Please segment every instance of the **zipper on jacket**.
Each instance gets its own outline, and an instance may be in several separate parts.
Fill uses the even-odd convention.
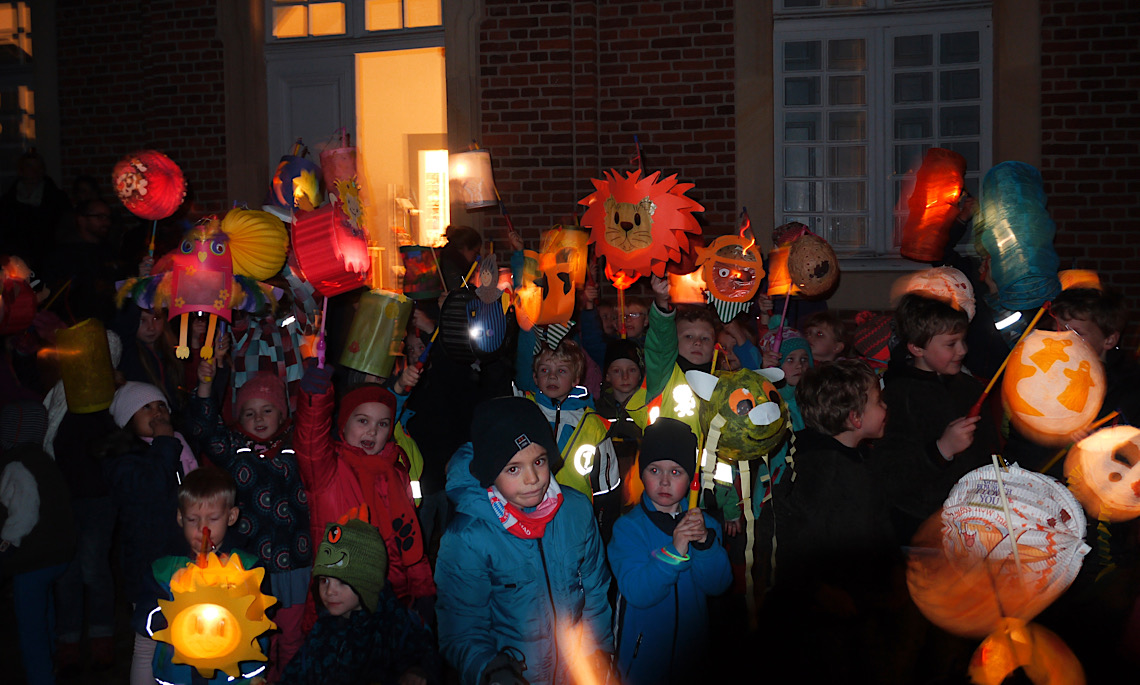
[[[550,578],[544,552],[544,548],[542,538],[537,538],[538,546],[542,562],[545,580],[552,611],[554,618],[554,623],[552,635],[554,646],[554,668],[551,676],[552,682],[557,678],[559,656],[558,637],[557,632],[559,628],[558,623],[557,609],[554,600]]]

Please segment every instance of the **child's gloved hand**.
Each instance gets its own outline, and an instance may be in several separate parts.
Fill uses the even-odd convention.
[[[498,654],[490,661],[485,669],[481,680],[483,685],[530,685],[522,676],[526,664],[514,658],[508,651],[504,650]]]
[[[308,394],[313,395],[325,394],[331,390],[333,369],[332,365],[326,364],[323,368],[319,368],[316,358],[309,358],[304,361],[305,370],[300,382],[301,389]]]

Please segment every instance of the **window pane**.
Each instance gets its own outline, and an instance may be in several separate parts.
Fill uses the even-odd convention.
[[[827,211],[854,212],[866,210],[866,182],[829,182],[828,204]]]
[[[6,65],[27,64],[32,63],[31,16],[31,8],[25,3],[12,2],[0,4],[0,44],[4,48],[0,53],[0,64]]]
[[[274,21],[273,36],[277,38],[302,37],[308,35],[307,24],[307,8],[303,6],[290,6],[288,7],[278,7],[273,10]]]
[[[803,214],[797,215],[785,214],[781,220],[781,224],[793,222],[798,222],[807,225],[810,230],[818,235],[823,235],[822,221],[822,217],[815,215],[809,215]]]
[[[866,112],[828,112],[828,119],[829,133],[828,140],[833,141],[866,141]]]
[[[820,127],[821,115],[817,113],[788,113],[785,118],[785,142],[814,141],[820,140]]]
[[[315,36],[332,35],[340,35],[345,33],[345,11],[343,3],[319,3],[310,5],[310,33]]]
[[[845,146],[829,148],[829,175],[836,177],[860,177],[866,175],[866,148],[862,146]]]
[[[798,41],[786,43],[784,49],[784,71],[817,70],[821,68],[821,43],[817,41]]]
[[[407,16],[406,27],[437,26],[442,24],[441,13],[441,0],[405,0],[405,7]]]
[[[865,77],[861,75],[855,76],[829,76],[829,104],[833,106],[838,105],[862,105],[866,103],[865,90]]]
[[[828,0],[828,6],[834,8],[858,7],[862,7],[866,5],[866,0]]]
[[[820,77],[798,77],[785,79],[785,106],[805,106],[818,105],[820,101]]]
[[[966,159],[967,171],[972,171],[976,172],[980,170],[980,151],[978,142],[956,142],[943,145],[945,148],[960,154]]]
[[[940,39],[940,64],[954,64],[978,62],[980,58],[979,54],[979,34],[975,32],[955,33],[943,34]]]
[[[820,147],[788,146],[785,150],[785,166],[784,173],[785,177],[820,177],[819,159]]]
[[[865,216],[834,216],[828,218],[828,227],[826,233],[826,239],[835,247],[850,247],[857,248],[866,246],[866,224],[867,220]]]
[[[911,109],[894,110],[894,139],[911,139],[929,138],[933,136],[932,113],[929,108]]]
[[[389,30],[402,28],[402,21],[401,17],[402,5],[401,0],[366,0],[366,29],[370,31]]]
[[[980,131],[980,107],[976,106],[945,107],[940,110],[940,136],[955,136],[978,135]]]
[[[785,185],[784,211],[798,212],[803,211],[820,211],[819,183],[802,181],[786,181]]]
[[[929,72],[920,73],[897,73],[895,77],[894,102],[898,104],[914,102],[930,102],[933,94],[933,74]]]
[[[894,171],[895,174],[912,174],[917,172],[920,166],[926,152],[930,148],[930,144],[905,144],[894,146],[895,150]]]
[[[950,100],[973,99],[979,98],[980,94],[979,69],[974,69],[957,71],[945,71],[940,73],[940,99],[944,101]]]
[[[932,65],[933,49],[933,37],[929,35],[918,35],[914,36],[899,36],[894,39],[894,67],[917,67],[928,66]]]
[[[784,0],[783,5],[784,9],[814,8],[820,6],[820,0]]]
[[[865,48],[865,41],[861,39],[842,39],[828,41],[828,67],[833,70],[862,71],[866,69]]]

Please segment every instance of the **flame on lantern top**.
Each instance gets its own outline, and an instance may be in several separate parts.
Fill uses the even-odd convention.
[[[606,277],[610,280],[615,288],[619,290],[625,290],[632,286],[640,277],[638,274],[630,274],[623,270],[613,271],[608,263],[605,268]]]
[[[755,234],[751,230],[750,218],[745,208],[742,212],[742,220],[740,226],[739,235],[741,239],[745,238],[745,233],[748,232],[750,236],[750,241],[743,249],[745,253],[755,245]]]

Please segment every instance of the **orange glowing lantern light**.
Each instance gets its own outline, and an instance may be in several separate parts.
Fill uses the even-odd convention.
[[[545,271],[549,269],[555,264],[562,263],[568,265],[563,268],[571,273],[574,287],[579,288],[584,287],[587,263],[589,232],[578,226],[565,226],[559,225],[544,233],[539,258],[539,268]]]
[[[116,164],[112,172],[112,181],[117,195],[127,209],[140,218],[153,221],[169,217],[181,204],[184,198],[186,186],[183,174],[178,166],[169,157],[155,150],[140,150],[127,155]]]
[[[453,196],[462,199],[467,210],[498,206],[499,202],[493,176],[493,170],[490,152],[485,149],[475,149],[468,151],[450,154],[448,158],[449,166],[449,179]]]
[[[963,190],[966,159],[958,153],[942,148],[931,148],[926,154],[916,176],[914,189],[908,201],[909,213],[902,234],[901,253],[903,257],[923,262],[933,262],[942,258],[949,238],[949,230],[959,211],[957,206]]]
[[[1078,659],[1063,641],[1053,632],[1039,625],[1014,618],[1007,618],[1002,620],[999,628],[985,639],[975,652],[969,665],[968,672],[972,682],[978,685],[1000,685],[1019,668],[1023,669],[1025,675],[1031,682],[1041,685],[1083,685],[1086,681],[1082,667]]]
[[[527,250],[524,254],[526,261],[523,271],[523,281],[521,286],[515,290],[516,310],[520,326],[526,331],[535,325],[564,324],[569,321],[573,313],[575,294],[572,270],[573,264],[569,262],[546,260],[547,267],[543,268],[543,255]]]
[[[276,603],[276,598],[261,593],[260,586],[266,571],[262,568],[245,569],[238,555],[234,554],[224,561],[212,552],[201,556],[197,563],[191,563],[171,577],[170,588],[173,600],[158,599],[158,604],[169,626],[154,633],[154,639],[169,643],[174,647],[173,663],[192,665],[203,677],[212,678],[218,669],[234,678],[241,677],[240,663],[244,661],[268,661],[255,640],[258,636],[277,627],[266,615],[266,609]]]
[[[1074,332],[1069,330],[1057,332],[1034,330],[1011,351],[1002,386],[1002,397],[1011,414],[1011,423],[1025,437],[1043,446],[1058,447],[1068,444],[1072,433],[1086,427],[1096,418],[1105,396],[1106,384],[1103,364],[1089,345]]]
[[[705,293],[706,283],[701,270],[697,270],[687,274],[679,275],[672,273],[668,274],[670,286],[670,299],[673,303],[702,304],[706,303]]]
[[[37,297],[29,281],[32,273],[23,260],[15,256],[10,256],[5,261],[3,267],[3,281],[0,287],[0,336],[21,332],[31,325],[37,310]]]
[[[368,283],[371,265],[365,233],[359,222],[349,211],[351,190],[346,187],[341,198],[310,212],[297,212],[292,227],[293,248],[303,275],[323,296],[330,297],[362,287]]]
[[[1089,289],[1102,290],[1102,286],[1097,271],[1074,269],[1061,271],[1058,274],[1062,290],[1075,289]]]
[[[1098,519],[1113,522],[1127,521],[1140,516],[1140,429],[1126,424],[1102,429],[1080,441],[1070,449],[1064,464],[1064,473],[1070,489],[1089,515]]]

